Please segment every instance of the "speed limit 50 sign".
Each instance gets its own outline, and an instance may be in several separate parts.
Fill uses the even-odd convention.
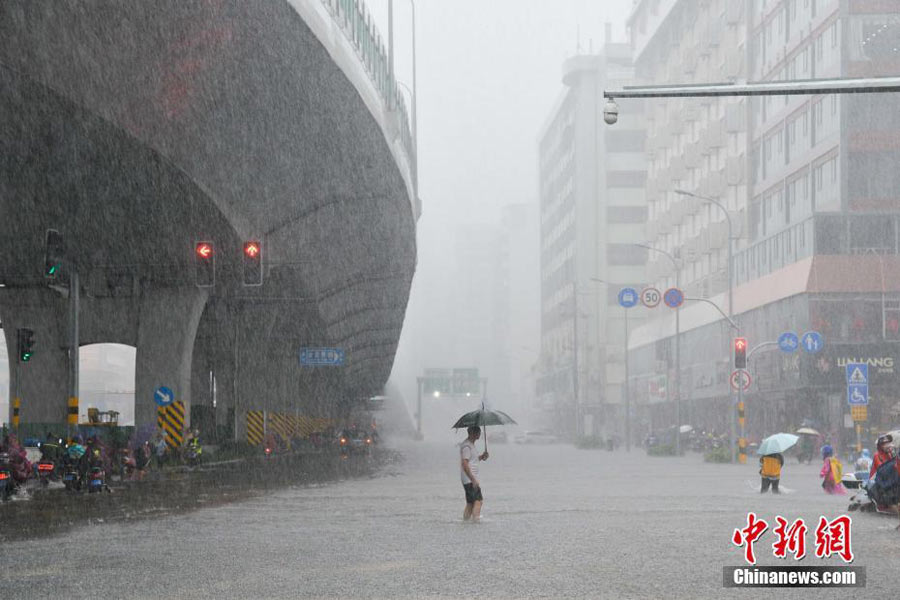
[[[648,308],[653,308],[659,305],[662,299],[662,295],[658,289],[651,287],[649,287],[642,290],[640,296],[641,303]]]

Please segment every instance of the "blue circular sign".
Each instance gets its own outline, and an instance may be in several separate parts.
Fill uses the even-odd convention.
[[[173,403],[175,399],[175,395],[172,390],[164,386],[159,386],[154,393],[154,401],[158,406],[163,407],[167,406]]]
[[[618,302],[622,307],[627,308],[635,307],[639,300],[638,292],[633,288],[627,287],[622,289],[621,289],[618,295]]]
[[[801,337],[800,344],[803,349],[810,354],[815,354],[822,350],[824,346],[824,340],[821,334],[815,331],[808,331]]]
[[[665,304],[671,308],[677,308],[683,304],[684,300],[684,294],[679,288],[670,288],[665,292],[663,300]]]
[[[794,332],[783,332],[778,339],[778,345],[781,351],[788,353],[792,353],[798,349],[800,343],[799,338]]]

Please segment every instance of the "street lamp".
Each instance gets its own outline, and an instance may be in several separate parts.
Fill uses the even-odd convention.
[[[416,160],[418,157],[417,122],[417,80],[416,57],[416,27],[415,4],[415,0],[409,0],[411,11],[412,79],[411,104],[412,133],[414,150],[416,154]],[[395,79],[394,64],[393,35],[393,0],[389,0],[389,65],[392,79]]]
[[[679,195],[691,197],[710,203],[720,208],[726,217],[728,228],[728,286],[729,290],[728,295],[728,317],[732,324],[734,315],[733,310],[734,279],[733,272],[733,245],[734,241],[733,232],[733,226],[731,216],[728,210],[721,202],[709,197],[679,189],[675,189],[674,192]],[[732,462],[736,460],[736,449],[735,445],[736,429],[733,414],[731,420],[731,440]],[[743,385],[738,385],[738,403],[741,404],[743,400]]]
[[[676,334],[675,332],[676,375],[676,454],[680,456],[681,450],[680,438],[681,416],[681,395],[680,342],[680,305],[676,309]],[[667,257],[671,262],[675,271],[675,287],[680,289],[680,266],[674,256],[667,251],[644,244],[632,244],[635,246],[659,253]],[[626,358],[627,356],[627,344],[626,346]]]

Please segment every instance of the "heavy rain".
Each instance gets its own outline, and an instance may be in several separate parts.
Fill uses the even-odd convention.
[[[0,9],[0,587],[9,598],[724,598],[773,593],[779,597],[884,597],[896,589],[900,520],[900,185],[895,166],[900,154],[900,3],[871,0],[260,0],[57,0],[1,0]]]

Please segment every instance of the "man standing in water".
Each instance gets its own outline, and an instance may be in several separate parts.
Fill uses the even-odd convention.
[[[467,428],[468,436],[460,445],[461,471],[461,480],[465,491],[466,505],[463,516],[464,521],[479,522],[483,499],[478,474],[478,463],[488,459],[489,455],[487,451],[479,455],[474,443],[481,437],[481,428],[473,426]]]

